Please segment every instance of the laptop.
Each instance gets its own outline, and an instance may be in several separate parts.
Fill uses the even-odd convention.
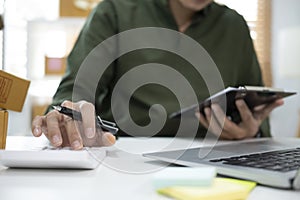
[[[143,154],[144,156],[158,160],[181,165],[194,167],[201,166],[215,166],[218,174],[226,176],[254,181],[260,184],[280,188],[300,190],[300,139],[296,138],[258,138],[242,141],[234,141],[229,143],[217,145],[213,147],[199,147],[195,148],[174,150],[170,151],[156,152]]]

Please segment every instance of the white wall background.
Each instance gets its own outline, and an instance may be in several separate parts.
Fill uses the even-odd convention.
[[[295,136],[297,132],[299,120],[300,110],[300,77],[294,77],[290,75],[283,74],[282,72],[288,70],[288,66],[282,66],[280,63],[283,58],[283,51],[285,51],[282,47],[280,39],[280,35],[284,32],[288,30],[297,28],[300,29],[300,0],[273,0],[272,3],[272,43],[271,41],[272,47],[271,51],[272,53],[273,81],[274,87],[289,89],[297,91],[298,93],[296,96],[290,97],[285,100],[285,104],[282,107],[275,109],[271,115],[271,122],[272,132],[273,136]],[[297,50],[298,59],[297,63],[298,73],[299,75],[300,67],[300,49]],[[298,37],[292,38],[288,38],[295,41],[300,39],[300,34]],[[290,49],[285,50],[287,51]]]

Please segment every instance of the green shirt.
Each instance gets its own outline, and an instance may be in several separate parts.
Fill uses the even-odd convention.
[[[263,85],[260,69],[249,32],[248,26],[242,16],[235,11],[227,7],[213,2],[213,3],[195,15],[192,23],[184,33],[202,45],[209,54],[217,66],[221,74],[225,87],[231,86],[250,85]],[[103,0],[91,13],[88,17],[84,26],[73,49],[68,57],[68,65],[67,70],[53,99],[53,105],[59,104],[65,100],[72,100],[72,93],[74,84],[74,80],[81,65],[89,53],[100,43],[110,37],[121,32],[135,28],[146,27],[160,27],[178,31],[175,20],[168,6],[168,0]],[[144,49],[130,52],[122,56],[110,65],[102,77],[97,87],[97,92],[95,98],[95,106],[97,114],[103,118],[109,120],[114,120],[111,110],[111,94],[115,84],[125,73],[137,66],[148,63],[160,63],[171,67],[177,70],[185,76],[191,84],[196,94],[199,101],[208,97],[209,93],[205,83],[202,78],[185,59],[166,51],[155,49]],[[130,116],[122,116],[123,121],[130,117],[139,125],[145,126],[150,122],[149,113],[150,105],[157,104],[163,105],[167,112],[169,114],[180,109],[178,102],[173,93],[166,88],[157,84],[147,84],[137,89],[130,98]],[[155,136],[174,136],[180,123],[179,119],[167,119],[164,128]],[[261,125],[261,131],[263,136],[270,136],[269,129],[267,120]],[[204,136],[206,132],[204,128],[200,126],[197,136]],[[89,97],[82,95],[75,100],[83,100],[92,101]],[[144,136],[148,133],[132,133],[136,136]],[[90,89],[83,84],[82,89],[87,91]],[[120,135],[128,135],[121,130]],[[187,130],[183,135],[189,135]],[[104,66],[98,65],[99,69]]]

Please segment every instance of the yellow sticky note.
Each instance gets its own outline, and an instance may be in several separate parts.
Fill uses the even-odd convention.
[[[213,185],[210,187],[181,187],[181,186],[162,188],[156,191],[161,194],[172,197],[176,199],[183,200],[200,200],[198,199],[213,200],[217,199],[220,200],[242,200],[247,198],[251,190],[256,186],[256,182],[249,181],[239,180],[227,178],[215,178]]]

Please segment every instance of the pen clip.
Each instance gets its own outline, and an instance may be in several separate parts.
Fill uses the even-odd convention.
[[[118,132],[118,128],[117,128],[115,123],[109,121],[103,120],[102,120],[100,116],[97,116],[97,122],[99,126],[103,129],[112,133],[112,134],[116,134]]]
[[[59,105],[53,105],[52,108],[58,111],[61,111],[62,109],[63,108]]]
[[[104,125],[113,126],[111,127],[116,127],[116,124],[113,122],[107,121],[100,118],[102,117],[98,116],[97,117],[97,118],[100,123],[100,124]]]

